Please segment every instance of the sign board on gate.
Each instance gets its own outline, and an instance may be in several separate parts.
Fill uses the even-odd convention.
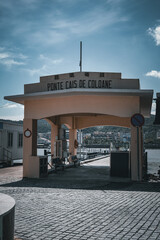
[[[144,120],[145,122],[144,117],[142,114],[138,113],[137,113],[135,114],[131,117],[131,124],[135,127],[140,127],[144,125]]]

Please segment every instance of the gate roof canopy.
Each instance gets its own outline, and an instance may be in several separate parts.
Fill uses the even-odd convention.
[[[79,72],[73,72],[75,73],[70,73],[40,77],[40,82],[38,83],[24,85],[24,94],[4,97],[7,100],[22,104],[24,104],[27,118],[31,113],[31,117],[40,118],[63,114],[86,113],[110,114],[117,116],[128,117],[137,112],[141,113],[146,117],[150,116],[153,94],[153,90],[141,90],[140,88],[139,79],[121,79],[121,73]],[[41,113],[37,115],[32,114],[39,105]],[[50,111],[46,112],[41,106],[44,108],[53,109],[57,108],[57,111]],[[63,104],[66,107],[62,107]]]

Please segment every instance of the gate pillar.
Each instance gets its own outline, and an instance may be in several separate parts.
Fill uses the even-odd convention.
[[[77,149],[75,147],[75,140],[77,140],[77,129],[69,129],[69,151],[70,155],[76,155],[77,153]]]
[[[35,157],[36,159],[37,153],[37,120],[33,119],[26,119],[26,117],[23,121],[23,129],[24,133],[23,140],[23,177],[27,177],[29,176],[33,166],[32,165],[30,162],[31,161],[31,157]]]
[[[53,122],[49,124],[51,124],[51,154],[55,156],[56,156],[56,140],[58,140],[58,125],[55,125]]]
[[[142,129],[140,126],[139,128],[131,126],[131,179],[134,181],[140,181],[142,180],[142,176],[143,158],[143,138]]]

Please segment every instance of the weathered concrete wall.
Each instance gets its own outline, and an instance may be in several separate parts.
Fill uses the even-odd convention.
[[[46,99],[33,100],[25,101],[25,107],[24,114],[25,118],[39,119],[64,114],[88,113],[99,114],[104,114],[116,116],[121,117],[131,117],[134,113],[139,112],[139,97],[125,96],[105,96],[89,95],[79,96],[75,95],[77,96],[58,97]]]

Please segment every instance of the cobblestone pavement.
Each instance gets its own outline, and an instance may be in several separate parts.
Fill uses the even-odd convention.
[[[94,240],[120,239],[127,240],[133,239],[147,240],[160,239],[160,183],[118,183],[104,182],[103,179],[98,180],[96,178],[83,181],[83,173],[81,176],[81,181],[75,177],[77,172],[84,169],[83,165],[81,168],[66,169],[64,173],[60,172],[51,176],[47,179],[22,179],[20,175],[11,176],[3,179],[0,176],[0,192],[7,194],[13,197],[16,201],[15,228],[15,235],[18,239],[29,240],[61,240],[74,240],[78,239],[85,240],[89,239]],[[71,178],[64,178],[70,173]],[[100,168],[97,168],[98,173],[100,174]]]

